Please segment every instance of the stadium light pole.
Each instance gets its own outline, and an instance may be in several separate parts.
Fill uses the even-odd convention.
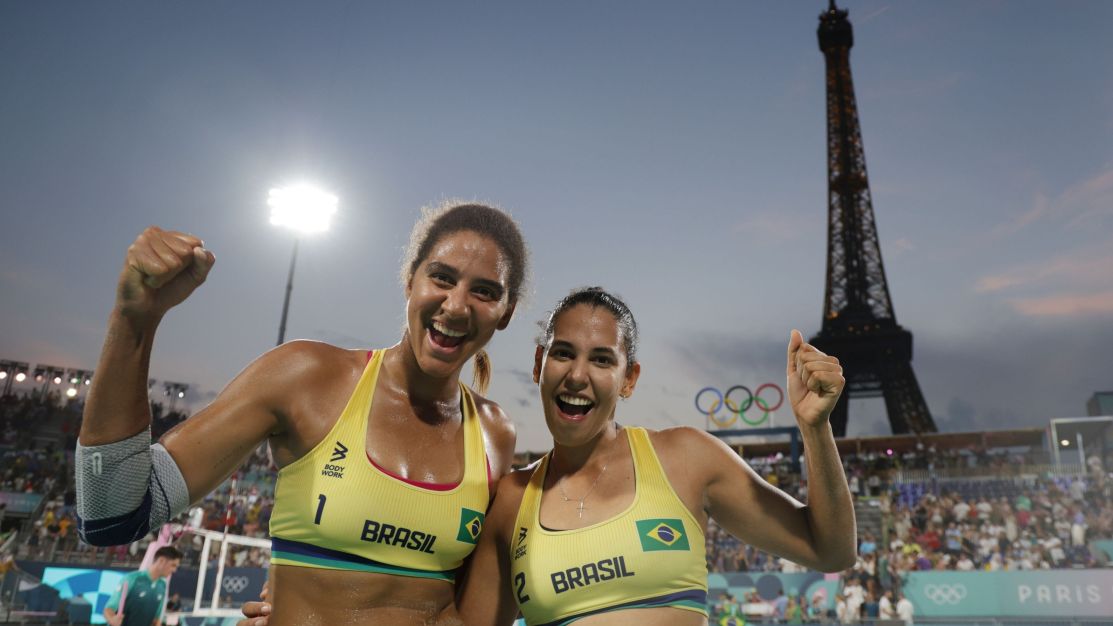
[[[327,231],[332,216],[337,210],[338,198],[334,195],[308,185],[298,185],[290,187],[270,189],[268,196],[268,204],[271,208],[270,223],[274,225],[289,228],[296,233],[286,287],[278,337],[276,346],[284,343],[287,317],[300,237],[304,235]]]

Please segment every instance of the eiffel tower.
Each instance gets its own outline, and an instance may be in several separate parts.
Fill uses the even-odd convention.
[[[937,430],[912,369],[912,333],[897,324],[886,279],[874,217],[848,54],[853,44],[853,31],[845,10],[839,10],[831,0],[829,9],[819,15],[818,41],[826,60],[828,176],[828,251],[824,311],[821,331],[809,341],[820,349],[841,359],[848,385],[830,417],[835,436],[846,435],[849,398],[884,397],[892,433],[933,432]]]

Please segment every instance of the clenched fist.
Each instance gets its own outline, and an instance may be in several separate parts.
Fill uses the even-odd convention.
[[[845,385],[845,380],[839,360],[835,357],[827,355],[804,341],[800,332],[794,329],[790,334],[790,339],[787,351],[787,364],[786,369],[789,399],[794,413],[801,425],[815,426],[827,421]]]
[[[206,278],[215,261],[215,256],[203,247],[202,240],[192,235],[151,226],[144,230],[128,249],[124,266],[118,283],[116,307],[126,317],[145,321],[159,319],[170,309],[186,299]]]

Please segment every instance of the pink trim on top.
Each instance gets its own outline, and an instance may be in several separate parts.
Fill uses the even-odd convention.
[[[367,351],[366,358],[367,362],[369,362],[374,354],[374,350],[373,349]]]
[[[403,482],[421,488],[434,491],[449,491],[459,486],[460,482],[452,483],[431,483],[413,480],[401,476],[377,464],[368,452],[367,457],[370,463],[377,469],[385,474]],[[494,483],[490,466],[489,459],[485,458],[487,475],[488,482],[489,486]]]
[[[370,463],[377,469],[385,474],[403,482],[424,489],[436,491],[448,491],[457,487],[460,483],[443,484],[422,482],[409,479],[396,474],[377,464],[368,452],[367,457]]]

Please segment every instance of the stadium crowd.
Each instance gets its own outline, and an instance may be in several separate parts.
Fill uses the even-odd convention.
[[[930,570],[995,571],[1100,567],[1109,565],[1104,554],[1091,549],[1091,541],[1113,539],[1113,481],[1096,459],[1091,459],[1086,475],[1069,477],[1018,473],[1015,469],[1032,466],[1026,455],[1011,454],[919,454],[895,460],[874,455],[863,457],[847,456],[845,463],[852,489],[862,502],[874,494],[880,535],[864,529],[864,520],[859,519],[859,557],[854,567],[843,573],[833,615],[828,615],[806,598],[778,598],[771,602],[755,598],[722,597],[714,610],[724,616],[744,605],[768,604],[772,616],[789,622],[836,618],[843,622],[900,617],[897,607],[902,604],[901,586],[909,572]],[[709,572],[805,572],[796,564],[743,544],[711,522],[706,539]],[[889,480],[903,460],[913,469],[978,468],[976,477],[908,482]],[[780,458],[767,463],[758,461],[753,464],[771,482],[806,502],[806,482],[787,471]],[[982,459],[971,465],[968,458]]]
[[[772,616],[788,622],[838,618],[844,621],[899,616],[902,582],[908,572],[930,570],[1020,570],[1103,566],[1105,557],[1090,549],[1091,540],[1113,538],[1113,482],[1094,458],[1085,477],[1026,473],[1040,453],[982,449],[946,450],[920,447],[910,452],[849,454],[843,459],[852,493],[875,519],[859,518],[859,559],[853,568],[843,573],[834,616],[807,598],[720,598],[711,609],[720,616],[757,603],[767,604]],[[0,396],[0,492],[42,494],[44,502],[22,526],[19,541],[8,541],[18,527],[0,506],[0,545],[16,558],[136,567],[153,537],[122,547],[96,548],[83,544],[76,535],[73,490],[72,452],[81,417],[82,401],[52,393]],[[174,529],[197,528],[265,539],[274,502],[274,468],[265,445],[258,448],[237,473],[175,523]],[[709,572],[803,572],[802,567],[739,542],[711,521],[706,538]],[[807,483],[784,456],[747,459],[766,480],[806,503]],[[232,545],[226,566],[269,566],[269,553],[264,549]],[[187,418],[185,413],[153,401],[153,434],[156,438]],[[203,537],[179,534],[176,546],[184,552],[183,566],[198,566]],[[218,550],[213,549],[208,564],[215,567]]]

